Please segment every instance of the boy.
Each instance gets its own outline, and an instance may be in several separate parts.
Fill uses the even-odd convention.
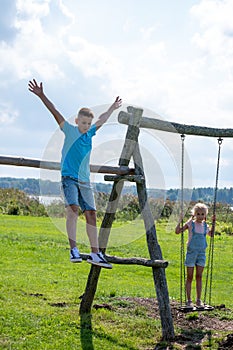
[[[66,134],[62,151],[61,168],[62,184],[64,195],[67,215],[66,220],[66,226],[70,247],[70,261],[77,263],[82,261],[79,251],[76,245],[76,232],[78,212],[79,205],[84,213],[86,221],[86,229],[91,248],[91,253],[87,260],[89,263],[107,268],[112,268],[103,255],[99,250],[98,237],[96,223],[96,211],[93,192],[90,183],[90,154],[92,147],[92,138],[96,132],[109,118],[113,112],[121,106],[122,101],[118,96],[108,110],[99,117],[95,124],[91,126],[92,120],[94,116],[93,112],[88,108],[81,108],[75,120],[76,126],[69,124],[43,92],[43,86],[41,82],[38,86],[38,82],[34,79],[28,83],[29,91],[38,96],[54,117],[60,128]]]

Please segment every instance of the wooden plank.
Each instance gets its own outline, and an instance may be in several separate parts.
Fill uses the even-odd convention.
[[[142,266],[149,267],[166,268],[168,265],[168,261],[164,260],[151,260],[143,258],[137,257],[133,257],[129,258],[106,255],[105,256],[108,262],[115,264],[126,265],[138,265]],[[89,255],[90,254],[86,254],[82,253],[80,254],[83,260],[87,260]]]
[[[141,175],[105,175],[104,178],[105,181],[117,181],[122,180],[132,182],[137,182],[142,183],[144,180]]]
[[[147,128],[159,130],[169,132],[188,135],[206,136],[211,137],[220,137],[229,138],[233,137],[233,129],[226,128],[216,128],[201,126],[181,124],[177,123],[154,118],[142,117],[140,124],[140,128]],[[123,124],[130,125],[130,117],[128,113],[121,111],[118,116],[119,123]]]
[[[51,170],[60,170],[60,162],[48,161],[39,160],[19,157],[1,156],[0,157],[0,164],[7,165],[19,166],[30,167],[46,169]],[[94,165],[90,165],[90,171],[94,173],[113,174],[119,175],[123,175],[134,174],[134,169],[130,168],[127,166],[116,166]]]

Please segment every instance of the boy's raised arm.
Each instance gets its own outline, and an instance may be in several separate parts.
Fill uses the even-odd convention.
[[[38,85],[37,81],[34,78],[31,82],[30,80],[28,84],[29,91],[30,91],[39,97],[44,104],[54,117],[60,127],[62,127],[65,121],[64,117],[63,117],[53,104],[47,97],[44,93],[43,90],[43,86],[42,82]]]
[[[115,110],[122,106],[122,99],[118,96],[115,100],[114,102],[105,113],[101,114],[95,124],[97,129],[99,129],[109,118],[113,112]]]

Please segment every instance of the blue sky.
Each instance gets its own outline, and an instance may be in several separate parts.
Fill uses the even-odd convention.
[[[163,0],[120,0],[116,2],[111,0],[2,0],[0,18],[0,54],[1,58],[0,75],[0,154],[30,158],[59,160],[62,136],[55,122],[38,99],[28,91],[27,84],[31,77],[43,82],[45,92],[66,118],[72,120],[77,110],[84,106],[92,107],[97,114],[104,110],[119,94],[123,100],[123,111],[129,105],[141,106],[144,110],[144,115],[180,123],[227,128],[233,128],[233,0]],[[140,141],[149,186],[163,188],[178,187],[180,183],[180,136],[145,130],[141,132]],[[217,139],[187,136],[185,141],[186,153],[186,173],[185,184],[192,187],[212,187],[215,183],[215,172],[217,157]],[[102,128],[95,140],[92,160],[93,164],[116,164],[125,134],[125,127],[117,124],[117,115],[113,115],[107,126]],[[219,187],[232,187],[233,162],[232,158],[233,140],[227,139],[223,141]],[[41,172],[36,169],[7,166],[1,166],[0,176],[25,177],[41,177],[59,179],[59,174],[50,172]],[[96,182],[102,179],[98,176],[92,176]]]

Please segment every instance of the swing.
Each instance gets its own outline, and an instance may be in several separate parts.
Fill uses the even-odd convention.
[[[215,187],[214,192],[213,209],[212,230],[213,234],[210,238],[210,241],[208,255],[208,261],[206,269],[206,280],[204,293],[203,306],[190,306],[186,305],[186,292],[185,295],[185,306],[183,306],[183,300],[182,302],[183,292],[183,285],[185,282],[186,278],[184,262],[185,261],[184,242],[184,234],[182,231],[181,236],[180,263],[180,305],[179,310],[186,313],[196,311],[210,311],[215,309],[211,304],[212,289],[213,271],[214,244],[215,224],[217,195],[219,171],[220,157],[221,146],[223,139],[219,137],[218,140],[218,152],[217,165]],[[185,136],[183,133],[181,136],[182,147],[181,151],[182,155],[181,164],[181,201],[182,227],[184,224],[183,220],[184,208],[184,198],[183,194],[184,188],[184,144]],[[209,288],[208,303],[207,305],[207,291]]]

